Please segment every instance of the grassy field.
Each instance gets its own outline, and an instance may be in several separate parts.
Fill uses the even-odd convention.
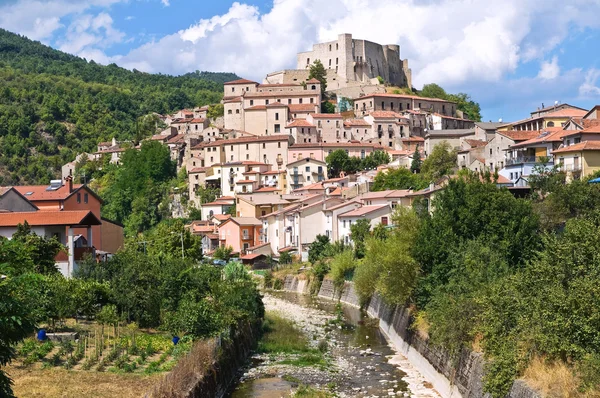
[[[22,398],[48,398],[56,397],[65,398],[78,397],[95,398],[134,397],[139,398],[153,386],[162,376],[157,373],[152,375],[136,374],[122,374],[105,372],[83,371],[77,371],[61,369],[38,369],[30,367],[8,366],[7,370],[15,382],[13,388],[16,396]]]
[[[27,339],[17,347],[18,356],[6,370],[15,383],[14,388],[17,397],[116,397],[140,396],[146,392],[159,380],[162,373],[170,371],[184,355],[190,351],[192,343],[189,339],[182,339],[176,347],[172,344],[170,335],[150,330],[141,330],[133,325],[126,327],[101,326],[93,323],[80,323],[69,325],[63,329],[79,333],[76,341],[54,342],[50,341],[40,342],[33,337]]]

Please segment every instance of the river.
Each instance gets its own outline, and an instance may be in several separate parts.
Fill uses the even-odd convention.
[[[288,397],[300,385],[306,385],[328,392],[338,397],[374,397],[395,396],[425,398],[439,398],[440,396],[403,356],[392,349],[376,324],[358,309],[348,306],[341,306],[342,315],[341,320],[332,326],[331,320],[340,318],[340,307],[332,301],[293,293],[277,292],[268,292],[263,299],[267,311],[276,313],[295,322],[296,326],[306,334],[315,346],[322,340],[327,340],[329,362],[326,368],[303,367],[284,365],[276,358],[254,355],[249,366],[244,371],[230,398],[271,398]]]

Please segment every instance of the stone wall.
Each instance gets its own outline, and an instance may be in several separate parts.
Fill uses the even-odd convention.
[[[284,290],[287,291],[302,294],[309,294],[310,292],[309,280],[306,278],[301,280],[298,276],[290,275],[286,275],[284,282]]]
[[[376,294],[370,301],[366,308],[369,316],[378,319],[380,328],[397,350],[407,357],[412,364],[430,381],[442,397],[473,398],[489,398],[489,394],[483,392],[484,359],[482,354],[464,350],[460,353],[459,358],[453,358],[444,350],[430,345],[428,341],[422,338],[411,329],[411,316],[408,309],[402,306],[391,306],[384,302],[380,296]],[[324,279],[319,292],[319,297],[336,300],[352,306],[359,306],[359,300],[352,283],[347,282],[342,292],[336,292],[332,280]],[[539,394],[531,389],[522,380],[516,380],[507,398],[540,398]]]

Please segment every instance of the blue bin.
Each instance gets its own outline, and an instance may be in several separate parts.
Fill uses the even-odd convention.
[[[43,341],[47,340],[47,335],[45,329],[40,329],[37,333],[37,340],[39,341]]]
[[[177,345],[180,340],[181,339],[177,336],[174,336],[172,339],[173,344],[176,345]]]

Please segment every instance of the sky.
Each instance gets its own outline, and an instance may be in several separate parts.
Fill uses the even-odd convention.
[[[296,53],[310,49],[313,43],[334,40],[340,33],[351,33],[356,38],[401,46],[401,58],[408,59],[413,75],[413,86],[419,90],[426,83],[437,83],[450,92],[465,92],[482,105],[483,121],[512,121],[525,118],[543,104],[564,103],[588,108],[600,103],[600,17],[600,0],[270,0],[249,0],[236,2],[215,0],[0,0],[0,27],[23,35],[66,52],[104,64],[115,63],[126,68],[155,73],[180,74],[196,70],[235,73],[244,78],[261,81],[268,72],[296,68]]]

